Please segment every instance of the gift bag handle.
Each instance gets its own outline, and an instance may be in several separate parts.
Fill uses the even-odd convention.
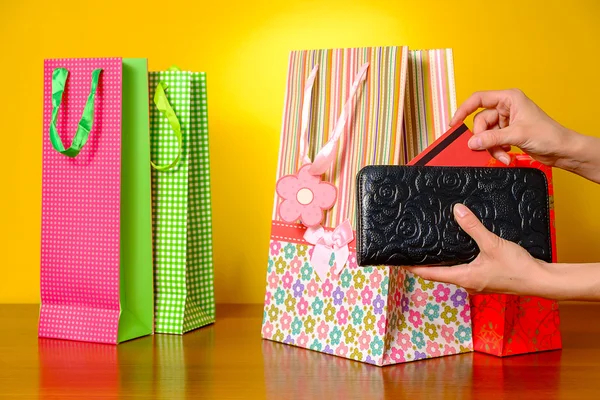
[[[306,164],[311,164],[309,173],[313,175],[320,175],[326,172],[335,159],[338,144],[340,140],[346,124],[352,113],[354,105],[354,99],[362,82],[366,79],[367,71],[369,67],[369,63],[364,63],[359,69],[355,77],[349,92],[348,97],[336,122],[328,141],[318,152],[313,162],[308,155],[309,142],[308,129],[313,88],[318,67],[318,64],[314,67],[306,81],[303,98],[303,104],[301,116],[301,123],[300,142],[299,146],[301,163]]]
[[[92,80],[90,92],[83,110],[75,135],[69,148],[65,149],[57,130],[56,123],[57,116],[59,111],[69,72],[64,68],[57,68],[53,70],[52,79],[52,112],[49,133],[51,143],[56,151],[66,156],[73,158],[77,156],[87,141],[93,126],[94,116],[94,107],[96,91],[98,86],[99,78],[102,69],[94,69],[92,73]]]
[[[162,81],[157,84],[154,99],[154,103],[160,112],[168,121],[178,142],[178,155],[169,165],[158,165],[151,161],[151,164],[153,168],[159,171],[166,171],[171,169],[179,163],[183,150],[183,145],[181,129],[181,125],[179,120],[166,95],[167,85]],[[178,67],[171,67],[169,71],[179,71]]]

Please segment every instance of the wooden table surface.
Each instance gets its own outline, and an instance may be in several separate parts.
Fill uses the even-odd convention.
[[[256,305],[228,305],[218,307],[217,323],[182,336],[160,335],[145,337],[115,346],[36,338],[38,307],[30,305],[0,305],[0,399],[25,398],[63,399],[124,398],[279,399],[310,398],[319,399],[400,399],[404,398],[419,399],[450,398],[455,399],[511,399],[600,398],[600,304],[569,303],[561,305],[564,350],[504,358],[473,353],[414,362],[381,368],[276,343],[260,340],[262,308]]]

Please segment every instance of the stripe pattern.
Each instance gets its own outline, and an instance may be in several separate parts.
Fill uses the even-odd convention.
[[[407,133],[403,128],[405,91],[408,57],[408,47],[378,47],[326,50],[294,51],[290,57],[280,148],[277,178],[297,172],[302,162],[299,152],[300,143],[302,99],[305,81],[313,67],[318,64],[319,70],[313,91],[311,114],[308,132],[309,138],[309,155],[312,159],[328,140],[348,95],[353,80],[360,67],[366,62],[370,64],[367,77],[356,97],[354,113],[348,121],[338,147],[336,161],[322,178],[338,187],[338,199],[336,204],[326,215],[323,226],[335,227],[347,217],[353,224],[355,220],[355,193],[354,186],[355,176],[361,167],[372,164],[405,164],[415,155],[406,151]],[[273,220],[280,220],[277,214],[278,197],[274,199]]]
[[[451,49],[437,49],[435,50],[413,50],[409,51],[408,76],[405,109],[405,122],[408,152],[416,155],[448,130],[451,117],[456,110],[456,93],[454,77],[453,57]]]

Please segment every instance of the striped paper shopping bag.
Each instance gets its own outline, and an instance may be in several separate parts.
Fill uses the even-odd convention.
[[[405,46],[349,49],[294,51],[290,57],[273,213],[262,331],[263,338],[381,366],[415,360],[472,351],[470,308],[466,291],[456,286],[425,281],[399,268],[381,267],[359,268],[356,263],[355,243],[356,201],[355,176],[363,166],[375,164],[405,164],[419,153],[432,137],[441,134],[455,106],[451,51],[411,52]]]

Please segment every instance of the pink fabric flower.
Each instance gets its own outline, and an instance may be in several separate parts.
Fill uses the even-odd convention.
[[[297,309],[298,315],[303,316],[307,314],[308,306],[308,302],[303,298],[301,298],[297,305]]]
[[[308,295],[311,297],[315,297],[317,295],[318,285],[315,280],[314,278],[308,283],[307,288]]]
[[[470,305],[468,304],[466,304],[460,314],[461,317],[465,323],[469,323],[471,320],[470,309]]]
[[[281,248],[281,246],[280,242],[276,241],[272,241],[270,245],[270,249],[272,257],[273,256],[275,256],[280,253],[279,252]]]
[[[317,331],[319,339],[324,340],[326,340],[329,332],[329,326],[325,321],[321,321],[321,322],[317,328]]]
[[[427,341],[426,351],[429,357],[437,357],[441,355],[439,344],[436,343],[431,341]]]
[[[272,336],[273,326],[274,325],[269,322],[266,322],[263,326],[263,333],[264,337],[269,338],[273,337]]]
[[[373,289],[376,290],[378,289],[381,282],[383,278],[382,274],[380,273],[378,269],[374,268],[374,271],[371,273],[370,278],[370,284]]]
[[[333,285],[331,281],[328,278],[322,285],[323,296],[327,296],[327,297],[331,296],[331,293],[333,289]]]
[[[416,328],[418,328],[422,325],[422,321],[420,313],[416,311],[410,310],[409,311],[409,317],[408,319],[411,324]]]
[[[338,324],[343,325],[347,324],[348,312],[343,306],[337,311],[336,316],[338,320]]]
[[[397,342],[401,348],[405,351],[411,348],[412,346],[411,340],[409,335],[404,333],[398,333],[397,340]]]
[[[346,296],[348,304],[353,305],[355,304],[358,296],[358,291],[353,287],[352,287],[346,292]]]
[[[279,179],[276,186],[276,192],[283,200],[278,207],[278,212],[280,216],[285,222],[292,223],[299,219],[305,225],[309,227],[319,225],[323,217],[323,211],[329,209],[334,205],[337,195],[337,190],[335,186],[327,182],[321,182],[321,175],[313,175],[309,173],[310,164],[306,164],[294,175],[288,175]]]
[[[361,292],[361,296],[363,305],[367,305],[371,304],[373,295],[373,293],[369,286],[365,286],[363,290]]]
[[[443,354],[446,355],[452,355],[457,353],[456,349],[454,347],[447,345],[445,345]]]
[[[272,291],[271,293],[270,291],[266,293],[265,298],[265,305],[270,305],[272,296]]]
[[[280,322],[282,330],[287,331],[290,329],[290,325],[292,320],[292,317],[286,312],[284,312],[281,317]]]
[[[306,333],[302,332],[299,336],[297,340],[298,345],[302,347],[306,347],[309,339],[308,335]]]
[[[361,351],[362,350],[369,350],[371,340],[371,336],[366,332],[368,331],[363,331],[363,332],[359,337],[358,339]]]
[[[403,350],[395,347],[393,347],[391,351],[391,359],[395,362],[403,362],[405,361],[404,352]]]
[[[290,263],[291,269],[291,273],[295,275],[296,274],[298,274],[302,265],[302,263],[300,259],[296,256]]]
[[[342,357],[346,357],[348,350],[348,346],[344,345],[346,344],[342,342],[336,349],[335,352],[335,354]]]
[[[443,339],[447,342],[453,343],[454,341],[454,328],[449,326],[443,325],[442,324],[441,331],[441,335]]]
[[[414,303],[416,307],[423,307],[426,305],[428,297],[427,294],[420,289],[416,289],[412,296],[411,295],[411,299]]]
[[[293,279],[293,278],[289,271],[287,271],[282,278],[283,284],[283,288],[285,289],[289,289],[292,287]]]
[[[450,293],[450,288],[446,287],[442,284],[438,284],[437,288],[434,290],[433,294],[436,300],[436,302],[440,303],[444,301],[447,301]]]

